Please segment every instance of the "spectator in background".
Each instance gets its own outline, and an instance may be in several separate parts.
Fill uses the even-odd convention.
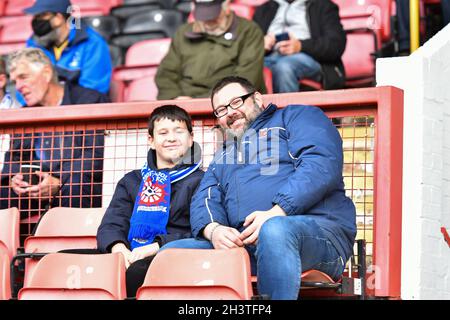
[[[169,51],[159,67],[156,77],[156,83],[159,91],[157,99],[192,98],[207,97],[214,84],[220,79],[229,75],[240,75],[249,78],[261,92],[265,92],[263,76],[263,35],[257,25],[250,21],[236,16],[229,8],[230,0],[195,0],[193,12],[195,21],[181,26],[177,31],[174,37]]]
[[[398,24],[398,49],[400,55],[409,55],[410,51],[410,11],[409,0],[396,0],[396,8]],[[450,0],[440,0],[441,4],[443,23],[444,28],[450,21]]]
[[[185,110],[173,105],[166,105],[155,109],[150,116],[148,130],[151,147],[147,156],[147,162],[141,170],[135,170],[125,175],[118,183],[112,200],[107,210],[97,233],[98,250],[102,253],[119,252],[124,256],[127,269],[126,275],[127,297],[134,297],[138,289],[144,281],[148,267],[161,246],[175,240],[190,237],[190,203],[204,173],[200,170],[201,160],[201,151],[199,145],[193,141],[191,118]],[[169,177],[164,182],[158,181],[158,177]],[[96,253],[91,251],[84,250],[84,253]],[[158,209],[151,211],[146,209]],[[166,200],[161,202],[162,197]]]
[[[13,109],[18,108],[21,106],[20,105],[7,90],[8,78],[6,69],[6,65],[3,57],[0,57],[0,110],[3,109]]]
[[[3,169],[0,177],[1,181],[1,188],[0,205],[1,209],[17,206],[21,211],[22,217],[35,213],[40,213],[43,208],[56,206],[73,207],[101,207],[102,163],[104,139],[103,132],[86,130],[72,132],[37,132],[12,135],[10,150],[6,152]],[[60,84],[54,66],[44,52],[35,48],[27,48],[12,54],[9,66],[11,80],[15,85],[17,90],[24,98],[28,107],[36,107],[47,106],[55,108],[65,105],[105,103],[109,102],[109,98],[103,94],[96,91],[78,86],[67,82],[64,86]],[[30,174],[30,169],[24,169],[24,165],[34,165],[39,168],[34,174]],[[37,181],[27,180],[24,176],[37,176]]]
[[[34,5],[24,10],[25,13],[33,15],[32,26],[34,34],[27,42],[27,47],[37,47],[43,50],[46,54],[56,66],[60,79],[76,83],[83,87],[88,88],[104,93],[108,93],[110,85],[112,70],[112,64],[108,46],[105,40],[95,31],[82,23],[76,18],[71,16],[72,8],[70,0],[37,0]]]
[[[258,275],[258,293],[268,295],[273,299],[297,299],[300,287],[302,270],[317,269],[327,274],[335,280],[339,279],[345,267],[345,263],[352,254],[356,230],[355,205],[345,194],[342,172],[343,162],[342,140],[334,125],[320,109],[312,106],[294,105],[279,109],[274,104],[264,105],[262,96],[248,80],[237,77],[228,77],[219,82],[212,90],[211,101],[214,113],[220,126],[226,133],[226,139],[222,149],[217,152],[192,200],[191,207],[191,225],[194,238],[178,240],[165,245],[162,250],[169,248],[225,249],[245,247],[250,255],[253,275]]]
[[[337,89],[343,87],[345,80],[345,73],[341,57],[345,49],[346,41],[346,36],[340,21],[338,6],[330,0],[271,0],[258,7],[255,12],[253,19],[261,28],[265,34],[264,41],[264,48],[266,53],[265,65],[272,70],[274,92],[299,92],[299,80],[306,78],[321,82],[325,89]],[[277,42],[277,36],[287,33],[288,37]]]

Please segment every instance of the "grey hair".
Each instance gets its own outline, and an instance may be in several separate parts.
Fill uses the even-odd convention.
[[[52,71],[52,77],[51,82],[58,83],[58,76],[56,70],[54,66],[50,60],[42,50],[37,48],[25,48],[11,54],[9,58],[9,71],[12,72],[15,70],[20,61],[26,62],[34,72],[40,72],[45,66],[49,66]]]

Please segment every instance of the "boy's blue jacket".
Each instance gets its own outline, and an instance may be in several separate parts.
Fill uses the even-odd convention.
[[[96,90],[102,93],[108,93],[110,87],[110,83],[112,71],[112,64],[109,49],[106,41],[95,31],[81,22],[81,29],[71,28],[69,36],[69,44],[64,50],[60,58],[57,62],[54,53],[54,52],[38,45],[32,37],[27,41],[27,47],[36,47],[44,51],[56,67],[59,77],[68,81],[76,83],[83,87]]]
[[[224,145],[224,149],[219,151],[210,165],[191,203],[191,222],[193,237],[201,237],[205,226],[214,221],[237,229],[242,232],[245,218],[254,211],[270,210],[276,203],[282,207],[287,215],[307,215],[315,220],[336,248],[343,259],[347,260],[353,252],[353,245],[356,233],[355,207],[352,201],[345,194],[342,172],[343,166],[343,157],[342,140],[337,130],[329,119],[318,107],[294,105],[278,110],[272,103],[255,120],[239,142],[229,142]]]

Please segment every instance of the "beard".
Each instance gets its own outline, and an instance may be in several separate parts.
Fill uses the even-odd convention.
[[[262,113],[262,109],[254,102],[253,106],[247,114],[243,113],[243,112],[237,115],[232,118],[227,119],[227,128],[225,128],[226,138],[229,139],[235,139],[240,140],[244,134],[258,116]],[[236,121],[241,120],[239,119],[244,119],[244,123],[243,127],[238,129],[233,129],[229,127]]]

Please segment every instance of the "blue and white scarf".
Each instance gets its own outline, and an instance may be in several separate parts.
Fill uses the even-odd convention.
[[[130,222],[130,228],[128,238],[132,250],[139,247],[151,244],[157,235],[167,233],[166,228],[169,217],[170,204],[171,198],[171,184],[181,180],[197,170],[200,166],[200,162],[191,166],[181,170],[161,170],[157,171],[149,168],[147,162],[140,171],[143,177],[138,194],[136,198],[132,215]]]

